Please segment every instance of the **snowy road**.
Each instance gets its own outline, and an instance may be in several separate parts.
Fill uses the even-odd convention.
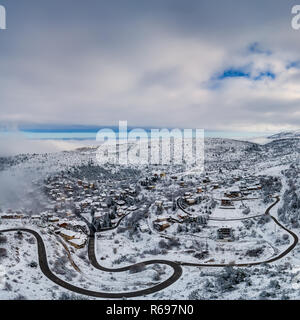
[[[147,289],[131,292],[118,293],[106,292],[97,292],[78,287],[64,281],[56,276],[50,269],[48,264],[46,251],[44,242],[41,236],[34,230],[19,228],[3,230],[0,231],[2,233],[16,232],[19,231],[32,234],[37,239],[37,245],[40,268],[44,275],[53,282],[62,287],[76,293],[94,297],[110,299],[117,299],[137,297],[155,293],[164,289],[176,282],[182,275],[182,266],[197,267],[225,267],[229,264],[201,264],[182,262],[177,262],[166,260],[152,260],[144,261],[140,263],[120,268],[114,269],[104,267],[99,264],[96,258],[95,251],[95,233],[92,231],[89,238],[88,251],[89,259],[91,263],[96,269],[107,272],[113,272],[113,273],[130,271],[132,268],[137,267],[142,264],[145,265],[162,264],[170,266],[174,271],[172,275],[168,279],[161,283]],[[270,210],[280,201],[280,197],[276,197],[276,201],[266,210],[265,215],[269,215],[278,226],[290,234],[294,240],[292,244],[284,251],[275,257],[264,261],[250,263],[230,264],[231,266],[242,267],[254,266],[266,263],[271,263],[281,259],[293,250],[297,244],[299,240],[296,234],[289,230],[281,224],[280,224],[276,218],[270,215]],[[115,228],[121,223],[122,219],[121,219]],[[248,217],[244,219],[252,219]]]
[[[259,216],[268,215],[279,227],[283,229],[291,235],[293,239],[293,243],[285,250],[277,256],[263,261],[247,263],[235,264],[230,264],[230,266],[241,267],[255,266],[258,265],[266,263],[271,263],[281,259],[292,251],[298,243],[299,241],[298,236],[293,232],[285,227],[281,224],[279,222],[276,218],[271,215],[270,214],[271,209],[278,204],[280,200],[279,196],[275,196],[276,201],[273,204],[268,207],[263,215],[259,215]],[[206,267],[225,267],[229,265],[227,264],[207,264],[185,263],[181,263],[182,266]],[[234,219],[228,220],[230,219],[217,220],[220,221],[226,221],[243,220],[247,220],[255,217],[244,217],[246,218],[238,219]],[[181,203],[179,200],[178,202],[179,208],[185,212],[187,212],[181,207]]]

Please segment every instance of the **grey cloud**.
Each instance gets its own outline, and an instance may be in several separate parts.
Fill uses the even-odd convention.
[[[0,33],[0,94],[1,102],[0,121],[17,123],[28,122],[57,124],[114,125],[121,119],[127,119],[132,126],[204,127],[210,129],[251,128],[287,125],[300,126],[300,119],[288,115],[296,111],[300,97],[294,92],[300,78],[297,73],[291,73],[284,67],[291,61],[299,60],[300,45],[299,36],[290,26],[292,1],[245,1],[235,0],[219,1],[215,0],[209,1],[156,0],[152,1],[122,0],[103,1],[89,0],[85,1],[63,0],[40,1],[28,0],[23,2],[2,0],[8,11],[8,30]],[[250,80],[228,81],[220,87],[208,85],[212,76],[230,67],[246,65],[252,62],[258,72],[271,67],[278,76],[271,85],[267,80],[257,84]],[[249,54],[247,50],[252,43],[258,43],[261,51],[272,52],[272,55]]]

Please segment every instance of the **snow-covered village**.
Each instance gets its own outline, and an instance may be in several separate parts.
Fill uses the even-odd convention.
[[[300,298],[300,0],[108,0],[22,0],[0,0],[0,308],[8,303],[8,317],[14,317],[14,311],[22,311],[21,315],[63,317],[59,304],[69,320],[83,311],[87,316],[111,320],[144,318],[148,320],[178,316],[201,318],[207,310],[210,317],[259,316],[257,305],[266,304],[275,314],[274,300],[282,311],[290,310],[290,304]]]
[[[300,150],[298,137],[294,134],[290,136],[272,136],[263,144],[227,139],[205,138],[205,163],[203,173],[192,170],[185,165],[100,165],[95,161],[97,148],[83,148],[68,152],[21,155],[1,158],[1,200],[0,227],[1,299],[161,299],[188,299],[192,300],[213,299],[299,299],[300,277],[300,251],[298,245],[299,225],[299,183],[298,179]]]

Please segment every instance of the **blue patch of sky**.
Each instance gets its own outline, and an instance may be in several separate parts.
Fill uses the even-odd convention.
[[[269,78],[273,80],[276,79],[276,74],[270,71],[266,71],[264,72],[260,72],[259,75],[253,78],[256,81],[261,80],[267,78]]]
[[[0,137],[4,138],[11,134],[20,134],[27,139],[34,140],[84,140],[95,141],[96,139],[97,132],[102,129],[108,129],[112,130],[116,133],[118,133],[119,127],[115,126],[102,126],[88,125],[84,126],[80,125],[60,125],[44,124],[40,125],[28,124],[19,127],[19,131],[15,130],[11,130],[7,128],[4,130],[0,130]],[[227,138],[250,137],[255,137],[264,136],[266,133],[258,132],[227,131],[213,130],[204,130],[205,137],[218,138]],[[145,130],[150,138],[151,129],[163,129],[155,126],[151,127],[147,127],[141,127],[141,129]],[[137,127],[128,126],[128,133]],[[166,128],[171,130],[175,128],[173,128]]]
[[[296,61],[294,61],[289,63],[286,67],[288,69],[294,68],[299,69],[300,69],[300,60]]]
[[[218,80],[222,80],[228,78],[250,78],[251,75],[250,72],[245,71],[243,68],[239,69],[240,68],[231,68],[224,70],[224,72],[217,77]]]
[[[220,86],[220,80],[224,80],[232,78],[242,78],[257,81],[268,78],[273,80],[276,79],[276,74],[270,70],[266,70],[261,72],[257,75],[253,77],[253,63],[244,66],[236,67],[231,66],[220,73],[216,73],[211,79],[211,84],[207,87],[210,89],[218,89]],[[253,54],[260,54],[271,55],[272,51],[264,48],[259,42],[253,42],[247,47],[247,52]],[[296,67],[299,64],[295,63],[290,65]],[[299,66],[300,68],[300,61]]]
[[[273,72],[268,70],[260,72],[257,76],[252,76],[251,72],[246,70],[245,68],[230,68],[225,70],[215,78],[215,77],[211,80],[223,80],[233,78],[245,78],[251,80],[257,81],[268,78],[273,80],[276,79],[276,74]],[[218,86],[210,86],[213,88],[218,88]]]
[[[272,51],[267,49],[263,48],[259,42],[253,42],[255,43],[251,43],[248,47],[248,51],[253,54],[260,54],[271,55],[272,53]]]
[[[86,132],[88,131],[82,132],[67,131],[67,127],[63,132],[54,132],[56,131],[48,132],[50,131],[44,132],[28,131],[21,131],[22,135],[26,138],[32,140],[78,140],[78,141],[82,140],[88,141],[86,140],[95,141],[96,139],[96,133],[98,133],[94,131]],[[206,130],[204,131],[205,137],[210,138],[222,138],[257,137],[264,136],[267,134],[264,132],[252,132],[230,131]],[[148,128],[144,128],[150,138],[151,130]],[[116,134],[118,133],[118,128],[114,127],[110,127]],[[132,128],[128,128],[128,133],[130,132]]]

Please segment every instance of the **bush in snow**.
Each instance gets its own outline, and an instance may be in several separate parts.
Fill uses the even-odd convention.
[[[161,254],[161,250],[160,250],[156,248],[154,249],[146,250],[142,253],[144,254],[147,255],[145,254],[153,255],[157,255]]]
[[[275,298],[276,296],[276,294],[275,293],[271,293],[264,290],[264,291],[261,292],[259,296],[261,298],[259,299],[266,300],[268,298]]]
[[[22,240],[23,238],[23,233],[20,231],[18,231],[15,235],[14,237],[19,240]]]
[[[7,243],[7,237],[2,235],[0,235],[0,244],[3,244]]]
[[[88,253],[86,252],[88,251],[81,251],[78,255],[78,257],[85,261],[86,260],[87,260]]]
[[[246,281],[249,277],[249,276],[244,270],[238,269],[234,269],[234,268],[230,266],[225,268],[225,270],[218,275],[216,280],[216,284],[222,292],[235,290],[236,285]]]
[[[265,215],[261,217],[257,223],[263,225],[270,222],[271,220],[270,216]]]
[[[135,263],[135,261],[134,257],[126,255],[124,255],[120,257],[114,261],[114,264],[118,264],[126,262]]]
[[[279,290],[281,288],[278,281],[276,280],[271,280],[269,284],[269,288]]]
[[[189,300],[205,300],[205,299],[202,295],[201,297],[202,291],[198,289],[193,291],[189,294],[188,299]]]
[[[169,245],[172,247],[180,247],[180,243],[178,239],[177,239],[171,238],[173,239],[169,239]]]
[[[35,243],[35,239],[32,237],[29,238],[25,240],[30,244],[34,244]]]
[[[254,224],[254,222],[255,221],[251,220],[247,219],[249,220],[242,220],[242,222],[244,225],[246,229],[250,229]]]
[[[145,264],[141,263],[134,265],[130,268],[130,274],[133,274],[138,273],[144,271],[146,267]]]
[[[67,282],[68,281],[72,281],[77,275],[75,272],[75,271],[68,269],[66,269],[66,274],[65,274]]]
[[[7,250],[4,248],[0,248],[0,258],[4,258],[7,257]]]
[[[169,239],[167,243],[165,240],[161,240],[159,243],[159,247],[162,249],[164,249],[168,250],[174,248],[172,247],[178,248],[180,245],[180,243],[178,239],[172,239],[174,238],[170,239]]]
[[[37,268],[38,264],[34,261],[33,261],[28,265],[32,268]]]
[[[73,294],[66,293],[62,293],[59,298],[59,300],[87,300],[87,299],[80,296],[78,296],[72,293]]]
[[[12,291],[12,285],[10,283],[6,282],[5,285],[4,290],[8,291]]]
[[[117,230],[118,235],[119,233],[123,233],[129,229],[127,228],[121,227],[120,226]]]
[[[280,300],[288,300],[291,298],[285,293],[284,293],[281,298]]]
[[[263,193],[266,195],[272,195],[276,193],[280,192],[281,188],[282,188],[282,184],[279,178],[270,176],[271,177],[263,177],[260,179],[260,183],[262,187]]]
[[[252,249],[248,250],[246,253],[247,256],[252,257],[259,257],[263,252],[264,251],[262,247],[254,249]]]
[[[250,212],[251,211],[249,207],[245,209],[241,212],[245,215],[248,215]]]
[[[65,256],[63,256],[63,257],[55,261],[53,271],[58,274],[62,275],[66,274],[66,263],[68,262],[68,258]]]
[[[156,282],[161,280],[161,277],[159,273],[155,273],[152,279],[154,279],[152,280]]]
[[[177,231],[177,233],[181,233],[183,230],[183,229],[182,225],[178,224]]]
[[[17,301],[26,300],[28,299],[24,296],[20,294],[19,294],[12,300],[19,300]]]
[[[207,257],[208,255],[208,253],[206,252],[197,252],[199,253],[195,253],[194,256],[196,258],[200,260],[201,260]]]
[[[158,245],[160,245],[158,246],[162,249],[170,249],[170,245],[164,240],[160,240]]]
[[[284,241],[287,241],[289,239],[289,235],[288,234],[284,234],[282,237]]]

